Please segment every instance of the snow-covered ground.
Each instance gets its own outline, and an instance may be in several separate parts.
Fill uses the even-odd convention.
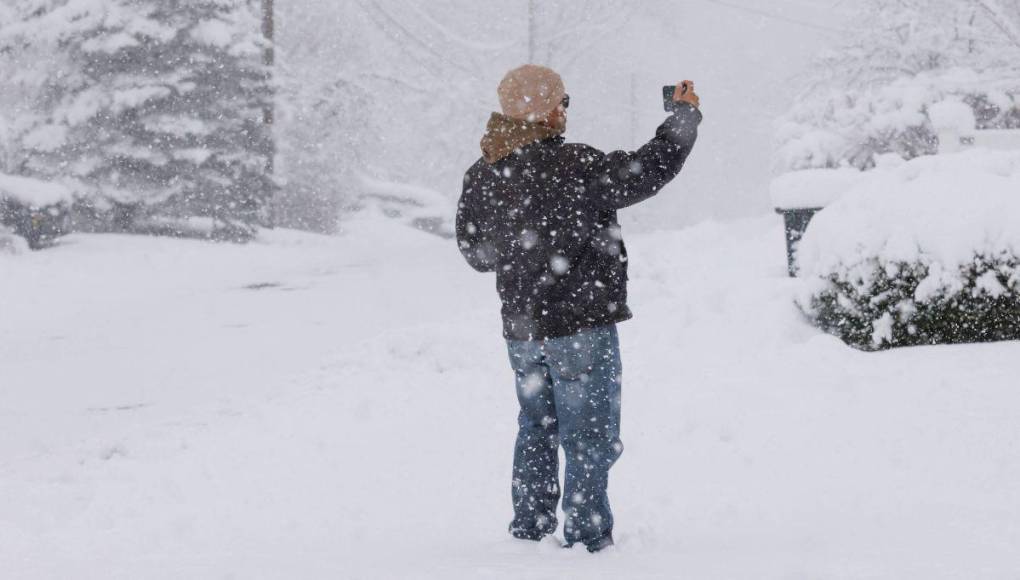
[[[618,548],[600,555],[513,540],[506,535],[516,403],[500,330],[493,279],[469,270],[450,241],[382,221],[361,220],[333,239],[278,230],[247,246],[108,236],[73,235],[52,251],[0,256],[0,578],[387,578],[1020,579],[1020,400],[1017,343],[909,349],[873,354],[858,353],[804,323],[792,302],[798,283],[785,277],[785,256],[778,216],[727,224],[707,223],[683,231],[627,234],[632,260],[631,302],[637,318],[620,326],[624,361],[623,457],[612,472],[611,491],[617,522]]]

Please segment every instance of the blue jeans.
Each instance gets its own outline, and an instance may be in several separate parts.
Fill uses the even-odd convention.
[[[566,461],[563,507],[565,517],[564,536],[569,545],[578,542],[588,544],[612,533],[613,519],[607,494],[608,472],[623,451],[620,439],[621,378],[622,368],[616,326],[612,325],[581,331],[574,335],[538,341],[507,341],[511,365],[515,373],[517,396],[520,404],[519,427],[514,458],[512,496],[515,516],[509,530],[518,538],[538,539],[557,528],[556,507],[559,499],[558,470],[558,446],[563,445]]]

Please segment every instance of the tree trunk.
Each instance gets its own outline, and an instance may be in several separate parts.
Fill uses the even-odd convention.
[[[262,10],[262,34],[267,43],[263,55],[263,61],[266,71],[269,93],[263,108],[263,121],[269,136],[269,145],[266,154],[266,174],[271,177],[275,174],[275,157],[277,149],[275,141],[273,126],[275,121],[275,110],[274,106],[276,91],[274,86],[275,44],[274,0],[261,0]],[[275,187],[271,186],[269,200],[266,206],[267,210],[265,216],[268,227],[274,227],[276,223],[276,215],[274,199],[276,195]]]
[[[268,43],[264,51],[263,60],[266,67],[269,67],[270,75],[275,62],[275,49],[274,42],[275,34],[274,11],[274,0],[262,0],[262,32],[265,39]],[[274,111],[271,99],[264,110],[264,122],[268,125],[272,125],[274,121]]]

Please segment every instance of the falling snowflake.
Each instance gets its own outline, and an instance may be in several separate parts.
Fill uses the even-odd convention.
[[[567,273],[570,268],[570,262],[566,257],[559,255],[554,255],[550,261],[550,267],[554,273],[561,276]]]

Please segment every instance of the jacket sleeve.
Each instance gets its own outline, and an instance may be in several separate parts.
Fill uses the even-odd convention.
[[[606,154],[597,151],[589,156],[587,169],[588,187],[594,202],[600,209],[615,210],[630,206],[652,197],[679,174],[697,139],[699,125],[702,119],[702,113],[694,106],[686,105],[677,110],[658,127],[655,137],[635,152],[616,151]]]
[[[456,216],[456,235],[459,249],[470,266],[480,272],[491,272],[496,270],[495,247],[484,235],[483,226],[479,213],[482,200],[481,191],[476,187],[473,172],[469,171],[465,176],[463,190],[458,203],[458,208]]]

